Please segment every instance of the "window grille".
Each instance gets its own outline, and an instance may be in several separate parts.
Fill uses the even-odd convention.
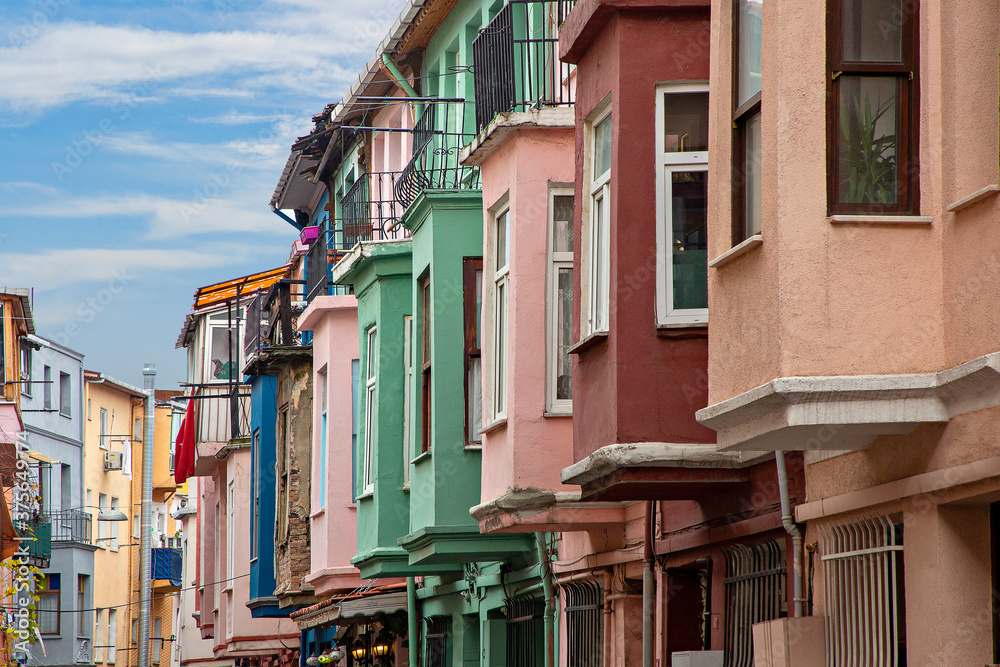
[[[428,667],[449,667],[448,660],[448,646],[451,633],[451,621],[449,617],[438,616],[424,618],[425,629],[424,634],[424,655],[423,666]]]
[[[603,667],[603,611],[602,607],[603,587],[595,582],[574,582],[563,585],[566,597],[567,655],[567,667]]]
[[[738,545],[725,551],[726,575],[724,580],[726,603],[725,634],[725,667],[751,667],[753,663],[752,624],[779,618],[787,608],[785,597],[785,571],[783,551],[777,540],[768,540],[763,542],[746,545]]]
[[[507,665],[517,665],[521,667],[541,667],[544,655],[543,602],[529,594],[505,600],[506,627],[507,633]]]
[[[849,664],[867,667],[894,667],[906,664],[903,580],[903,527],[881,516],[853,522],[819,528],[826,600],[827,664],[832,667]]]

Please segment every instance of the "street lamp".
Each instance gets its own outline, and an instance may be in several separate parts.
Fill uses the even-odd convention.
[[[127,521],[128,517],[121,511],[117,509],[102,508],[95,506],[79,506],[81,507],[68,508],[66,509],[73,510],[95,509],[99,511],[97,518],[100,521],[109,521],[116,522]]]

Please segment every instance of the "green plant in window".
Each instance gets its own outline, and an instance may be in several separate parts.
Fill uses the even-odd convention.
[[[840,198],[842,202],[887,204],[896,202],[896,133],[884,133],[885,126],[893,127],[893,118],[885,116],[895,109],[895,94],[884,102],[880,99],[873,104],[870,95],[866,93],[863,102],[859,99],[854,100],[853,109],[847,105],[842,104],[840,110],[840,132],[839,143],[841,180],[840,185]]]

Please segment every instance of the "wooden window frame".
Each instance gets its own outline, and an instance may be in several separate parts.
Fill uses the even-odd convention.
[[[432,352],[432,299],[430,291],[430,276],[429,274],[420,279],[422,314],[421,360],[421,453],[431,452],[431,421],[432,417],[431,402]]]
[[[61,636],[61,605],[62,577],[61,573],[45,573],[45,586],[44,590],[39,590],[38,594],[40,599],[37,606],[40,613],[51,614],[55,614],[55,627],[54,631],[48,632],[43,632],[42,629],[41,619],[39,617],[39,628],[40,634],[47,636]],[[54,597],[55,601],[55,606],[54,610],[42,610],[41,599],[43,597]],[[59,577],[59,588],[51,589],[51,577],[53,574]]]
[[[481,433],[474,433],[469,419],[471,406],[469,403],[470,391],[475,388],[469,386],[469,373],[473,359],[480,359],[480,381],[482,377],[481,347],[477,343],[477,337],[481,339],[481,323],[476,311],[476,272],[480,274],[479,298],[482,303],[483,287],[482,282],[484,274],[483,257],[464,257],[463,262],[463,322],[464,344],[465,428],[465,446],[479,447],[482,443]],[[482,394],[479,401],[482,408]],[[482,383],[480,382],[480,393],[482,390]]]
[[[843,58],[843,12],[844,0],[827,0],[827,188],[828,214],[919,214],[919,105],[920,101],[919,80],[919,2],[903,2],[900,62],[848,61]],[[843,76],[870,76],[897,78],[896,154],[897,200],[895,204],[865,203],[839,203],[839,157],[838,153],[840,85]]]

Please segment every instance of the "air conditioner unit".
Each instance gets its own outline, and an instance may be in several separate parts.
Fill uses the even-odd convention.
[[[122,452],[109,451],[104,453],[104,471],[117,470],[123,470],[123,460],[124,456]]]

